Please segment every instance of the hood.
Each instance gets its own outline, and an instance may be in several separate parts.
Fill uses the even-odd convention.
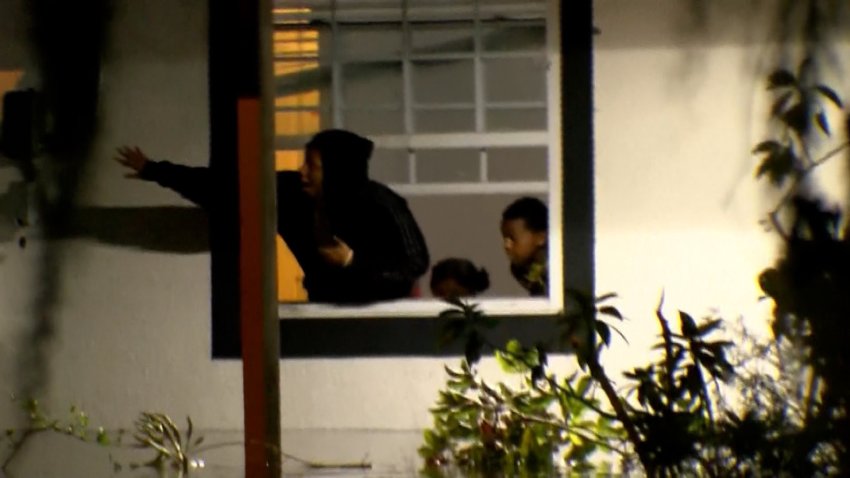
[[[368,182],[368,163],[375,145],[371,140],[346,130],[332,129],[319,132],[307,143],[306,148],[318,151],[321,155],[324,180],[324,189],[326,193],[332,191],[336,194],[344,191],[356,189]]]

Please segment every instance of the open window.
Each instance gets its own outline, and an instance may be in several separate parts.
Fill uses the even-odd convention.
[[[550,0],[276,0],[274,10],[275,134],[277,170],[297,169],[303,159],[303,146],[312,134],[326,128],[346,128],[373,139],[376,145],[370,168],[371,177],[403,195],[422,230],[433,264],[447,257],[466,258],[489,271],[491,288],[475,298],[486,312],[496,315],[549,315],[563,307],[560,72],[559,2]],[[499,227],[503,209],[523,195],[538,198],[548,205],[548,297],[530,298],[511,275]],[[430,271],[420,278],[415,297],[357,308],[311,304],[301,284],[303,274],[283,241],[278,239],[279,310],[281,318],[435,316],[446,305],[430,296],[429,283]]]

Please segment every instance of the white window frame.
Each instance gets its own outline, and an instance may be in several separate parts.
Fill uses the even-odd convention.
[[[548,255],[549,265],[549,298],[526,298],[522,297],[500,298],[478,297],[468,299],[478,304],[482,311],[490,315],[552,315],[563,311],[563,253],[561,187],[562,159],[561,130],[560,1],[546,0],[546,11],[535,11],[519,0],[513,7],[517,15],[538,18],[542,13],[546,20],[546,81],[547,129],[543,131],[487,132],[484,128],[484,94],[481,62],[488,57],[481,49],[480,15],[475,15],[475,52],[462,54],[474,61],[475,86],[475,132],[453,133],[412,133],[412,110],[424,106],[414,104],[409,83],[404,86],[404,135],[369,135],[375,142],[376,148],[405,149],[409,151],[409,161],[413,162],[415,149],[468,148],[482,148],[480,182],[454,183],[416,183],[414,163],[410,165],[410,183],[387,185],[404,196],[458,194],[547,194],[549,217]],[[280,303],[278,310],[280,319],[366,318],[435,316],[448,307],[442,300],[423,298],[411,298],[356,307],[311,303]],[[548,181],[487,182],[486,154],[483,149],[489,147],[518,147],[523,146],[546,146]],[[345,107],[342,101],[341,80],[341,62],[334,58],[331,63],[332,118],[335,127],[343,126],[342,118]],[[346,11],[347,19],[375,19],[388,14],[387,0],[359,0],[363,8]],[[428,11],[450,19],[462,11],[447,0],[439,9],[429,5]],[[418,58],[403,54],[401,59],[403,82],[411,82],[411,62]],[[538,107],[546,105],[532,102],[503,104],[488,102],[486,106],[519,107]],[[307,141],[308,137],[287,137],[284,142],[289,148],[299,148]],[[293,3],[304,4],[310,1],[277,0],[276,6],[291,7]],[[315,4],[331,6],[333,19],[337,19],[333,5],[342,0],[324,0]],[[493,6],[475,1],[477,14]],[[497,57],[522,56],[528,53],[499,52]],[[280,16],[276,14],[275,22],[286,23],[292,15]],[[321,15],[322,11],[314,10],[306,15]],[[412,8],[409,13],[416,15],[423,13]],[[499,5],[500,12],[511,6]],[[331,28],[336,29],[337,21],[331,21]],[[404,36],[408,37],[409,29],[404,29]],[[308,58],[287,57],[296,60]],[[281,110],[293,111],[298,107]],[[473,105],[456,105],[467,108]]]

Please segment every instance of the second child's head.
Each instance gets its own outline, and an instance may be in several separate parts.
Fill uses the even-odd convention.
[[[433,296],[439,298],[453,298],[474,296],[486,290],[489,286],[489,275],[485,269],[476,267],[472,262],[466,259],[450,258],[442,260],[433,266],[431,276],[430,287]]]
[[[544,250],[547,244],[548,232],[548,210],[546,205],[538,199],[529,197],[523,197],[510,204],[503,212],[501,224],[501,231],[503,239],[504,250],[512,265],[523,266],[532,262],[540,251]]]

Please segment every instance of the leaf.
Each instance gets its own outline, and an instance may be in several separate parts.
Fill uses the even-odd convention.
[[[194,431],[194,425],[192,421],[190,416],[187,415],[186,419],[187,423],[187,430],[185,439],[185,443],[191,443],[191,439]]]
[[[102,446],[106,446],[110,445],[109,437],[105,430],[101,427],[97,429],[96,442]]]
[[[447,309],[442,311],[438,314],[438,318],[445,319],[463,317],[463,311],[458,309]]]
[[[687,383],[687,388],[689,393],[693,398],[699,395],[702,388],[703,384],[697,369],[695,365],[692,364],[687,367],[686,375]]]
[[[604,306],[599,309],[599,313],[605,315],[611,316],[616,318],[622,321],[623,317],[617,308],[612,306]]]
[[[781,186],[793,170],[794,160],[793,154],[788,150],[768,155],[762,162],[758,168],[755,176],[758,178],[766,174],[768,178],[775,186]]]
[[[626,344],[630,344],[628,340],[624,334],[615,326],[609,324],[609,327],[615,331],[623,340]]]
[[[461,393],[465,392],[469,387],[469,382],[462,380],[450,380],[446,382],[449,389],[457,391]]]
[[[606,301],[610,299],[618,297],[618,295],[617,294],[612,292],[613,293],[607,293],[600,296],[596,298],[596,303],[601,303]]]
[[[600,337],[607,346],[610,346],[611,337],[611,333],[610,329],[606,323],[599,321],[595,323],[596,330],[600,336]]]
[[[796,83],[796,79],[794,75],[789,71],[784,69],[780,69],[775,71],[769,75],[768,80],[768,89],[772,89],[782,87],[786,87],[794,85]]]
[[[810,128],[808,109],[804,103],[801,102],[796,104],[786,111],[781,117],[788,127],[795,131],[801,137],[806,136]]]
[[[772,140],[761,141],[752,151],[753,154],[764,153],[774,153],[784,148],[778,141]]]
[[[545,379],[545,368],[541,365],[536,365],[531,370],[531,378],[532,382],[537,382],[541,380]]]
[[[690,315],[683,311],[679,311],[680,323],[680,328],[683,335],[687,338],[691,338],[698,334],[698,329],[694,320]]]
[[[578,363],[581,370],[585,371],[587,367],[587,363],[586,358],[581,354],[577,354],[576,357]]]
[[[525,370],[520,362],[514,359],[514,357],[509,354],[499,350],[494,351],[494,357],[496,361],[499,365],[502,370],[507,373],[521,373],[525,372]]]
[[[722,324],[722,319],[716,319],[708,321],[702,324],[698,327],[698,336],[703,337],[709,334],[713,331],[719,328]]]
[[[828,123],[825,112],[821,111],[816,115],[816,119],[817,123],[820,128],[827,136],[831,135],[830,129]]]
[[[435,432],[431,430],[427,429],[423,432],[425,444],[433,449],[438,440]]]
[[[776,117],[780,116],[785,110],[789,101],[794,93],[790,91],[780,96],[773,104],[771,110],[771,116]]]
[[[843,108],[843,104],[840,98],[834,90],[824,85],[818,85],[816,88],[818,92],[826,97],[834,104],[839,108]]]
[[[584,397],[589,389],[592,382],[590,376],[585,375],[580,378],[578,383],[576,386],[576,392],[578,396]]]
[[[705,368],[709,370],[715,369],[716,363],[717,361],[715,356],[711,354],[704,352],[699,352],[697,355],[697,361]]]
[[[510,354],[517,356],[523,356],[523,347],[521,343],[516,339],[511,339],[506,343],[505,350]]]
[[[467,338],[465,349],[465,359],[471,364],[477,363],[481,358],[481,350],[483,346],[483,343],[476,332],[471,332]]]

